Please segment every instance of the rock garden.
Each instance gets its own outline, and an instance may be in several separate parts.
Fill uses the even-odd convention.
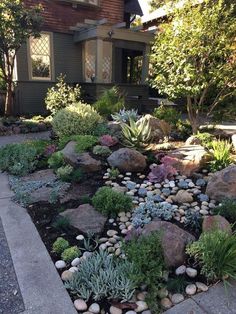
[[[93,107],[78,100],[65,106],[59,97],[47,107],[51,111],[52,141],[32,141],[21,144],[10,144],[0,149],[0,169],[9,173],[9,181],[14,194],[14,201],[26,207],[42,238],[69,293],[76,309],[80,313],[143,314],[163,312],[198,292],[205,292],[213,284],[222,280],[227,284],[228,280],[236,277],[236,237],[234,229],[236,218],[236,170],[234,148],[231,139],[219,139],[212,133],[200,132],[192,136],[190,123],[181,119],[181,114],[173,108],[159,107],[150,115],[141,115],[131,109],[124,109],[124,101],[114,88],[104,94]],[[50,94],[60,93],[54,89],[47,96],[50,101]]]

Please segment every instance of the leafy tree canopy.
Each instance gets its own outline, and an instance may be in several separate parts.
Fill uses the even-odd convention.
[[[209,105],[208,112],[211,112],[219,102],[236,91],[236,31],[235,4],[225,0],[207,0],[200,5],[195,6],[187,5],[183,9],[175,11],[167,23],[163,24],[161,29],[156,37],[151,57],[153,69],[152,86],[158,89],[160,93],[164,94],[173,99],[181,97],[186,99],[187,107],[194,134],[197,130],[199,121],[199,114],[205,101],[206,101],[208,94],[213,89],[218,92],[215,98]]]

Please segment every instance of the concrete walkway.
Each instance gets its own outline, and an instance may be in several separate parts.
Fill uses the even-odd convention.
[[[26,210],[11,201],[12,193],[9,188],[7,175],[0,173],[0,216],[10,252],[14,268],[18,284],[23,301],[25,310],[18,313],[26,314],[76,314],[77,312],[74,308],[73,304],[67,292],[41,239],[31,219]],[[1,311],[1,299],[0,302],[0,313],[5,314],[17,313],[12,311]],[[9,284],[6,281],[5,285]]]
[[[42,139],[49,140],[50,138],[50,133],[49,131],[45,131],[45,132],[32,133],[22,134],[16,134],[12,135],[0,136],[0,147],[7,145],[5,144],[21,143],[29,140],[33,140]]]

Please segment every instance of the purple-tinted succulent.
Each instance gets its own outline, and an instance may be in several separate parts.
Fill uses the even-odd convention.
[[[57,149],[56,145],[52,144],[51,144],[47,146],[46,147],[44,152],[44,156],[48,157],[52,155],[56,150]]]
[[[116,145],[118,143],[118,139],[115,137],[110,136],[112,135],[104,135],[100,137],[99,141],[102,146],[105,146],[110,147]]]
[[[178,174],[177,173],[177,171],[173,166],[173,164],[177,161],[173,158],[168,156],[166,156],[161,159],[162,164],[160,165],[151,165],[150,167],[151,171],[148,176],[148,178],[150,181],[151,182],[155,182],[159,183],[164,181],[166,179],[172,179],[174,175]]]

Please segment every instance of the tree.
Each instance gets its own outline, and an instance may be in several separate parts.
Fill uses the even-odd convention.
[[[236,91],[236,17],[235,12],[236,6],[229,1],[223,0],[206,0],[203,4],[196,6],[189,5],[175,12],[168,22],[162,25],[162,30],[157,34],[151,56],[153,68],[152,86],[159,89],[160,93],[164,94],[173,99],[180,98],[185,98],[190,122],[191,122],[193,133],[197,132],[199,125],[199,116],[203,109],[206,105],[208,114],[223,100],[228,96],[232,96]],[[208,97],[212,90],[216,91],[214,99],[209,103],[210,96]]]
[[[150,13],[151,12],[152,12],[166,5],[167,6],[171,6],[176,2],[178,2],[178,0],[149,0]]]
[[[0,5],[0,66],[1,70],[2,70],[0,74],[4,80],[6,84],[6,91],[5,114],[9,115],[13,113],[13,90],[14,88],[13,75],[15,60],[17,51],[19,50],[22,44],[26,42],[27,38],[31,36],[36,37],[40,37],[40,29],[42,24],[41,9],[40,5],[33,8],[26,8],[21,0],[1,0]]]

